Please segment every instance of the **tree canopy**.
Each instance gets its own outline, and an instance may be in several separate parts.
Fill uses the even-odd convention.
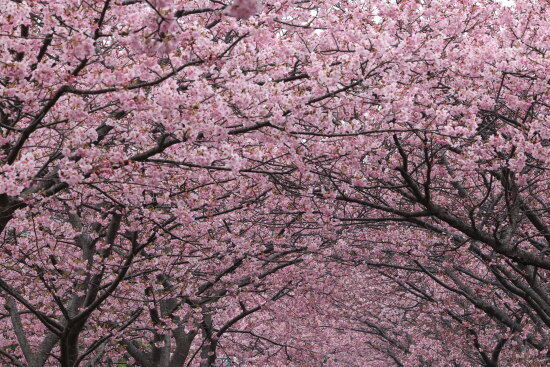
[[[455,366],[546,366],[550,357],[549,121],[547,52],[550,28],[546,1],[436,0],[48,0],[0,0],[0,364],[12,366],[138,366],[142,367],[285,366]]]

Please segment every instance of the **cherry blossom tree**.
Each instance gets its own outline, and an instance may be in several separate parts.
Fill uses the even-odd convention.
[[[367,333],[377,335],[378,351],[382,350],[398,365],[441,365],[473,363],[488,366],[532,363],[543,365],[548,357],[548,235],[547,218],[548,184],[547,115],[544,41],[547,37],[545,11],[539,2],[517,2],[510,8],[500,4],[459,2],[440,9],[441,3],[400,2],[395,4],[376,4],[374,13],[381,18],[354,28],[352,19],[341,32],[331,33],[336,50],[348,51],[357,65],[371,65],[352,78],[320,97],[311,99],[309,105],[317,111],[317,121],[301,118],[303,129],[293,131],[304,138],[306,169],[318,177],[302,187],[341,225],[331,224],[343,249],[348,248],[349,255],[336,254],[335,260],[381,270],[378,282],[392,280],[395,288],[390,292],[379,289],[361,297],[371,301],[382,291],[389,300],[402,292],[415,299],[404,304],[394,300],[390,305],[392,318],[375,315],[365,318],[374,306],[345,305],[349,298],[337,299],[343,310],[357,310],[345,318],[362,324]],[[415,307],[415,320],[407,332],[396,326],[413,321],[403,309]],[[426,321],[425,311],[438,321],[431,320],[421,342],[414,341]],[[339,54],[321,69],[334,73],[333,65],[346,58]],[[441,355],[452,344],[461,347],[457,354]],[[436,352],[427,356],[419,351],[429,347]],[[361,39],[367,56],[357,56],[362,50]],[[460,341],[451,338],[459,330]],[[451,339],[438,348],[442,338]]]
[[[548,282],[550,236],[548,228],[548,64],[545,57],[548,40],[548,17],[543,0],[519,0],[508,5],[488,0],[315,1],[119,0],[65,1],[3,0],[0,4],[0,298],[0,359],[13,366],[215,366],[220,356],[243,366],[542,366],[547,362],[550,309]]]

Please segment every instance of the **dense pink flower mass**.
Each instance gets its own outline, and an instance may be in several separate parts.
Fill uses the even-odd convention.
[[[0,5],[0,366],[66,366],[211,367],[215,366],[302,367],[476,367],[543,367],[550,357],[550,210],[548,53],[550,26],[546,0],[517,0],[507,4],[490,0],[320,0],[316,1],[120,0],[70,1],[1,0]]]
[[[226,14],[235,17],[239,19],[246,19],[253,15],[258,13],[261,6],[259,0],[234,0],[232,4],[223,12]]]

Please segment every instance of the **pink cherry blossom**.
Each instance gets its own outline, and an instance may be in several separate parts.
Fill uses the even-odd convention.
[[[258,14],[261,10],[262,6],[261,5],[260,0],[233,0],[233,2],[224,10],[224,14],[239,19],[246,19],[253,15]]]
[[[547,53],[549,34],[547,3],[537,0],[494,1],[490,0],[254,1],[181,0],[7,1],[0,6],[0,366],[36,367],[117,366],[161,367],[266,366],[297,367],[546,366],[549,353],[549,149]]]

